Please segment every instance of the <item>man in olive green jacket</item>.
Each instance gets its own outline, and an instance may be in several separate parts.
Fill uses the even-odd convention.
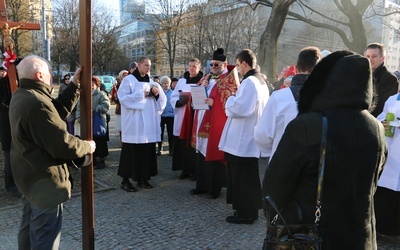
[[[79,98],[79,86],[76,84],[80,79],[81,67],[76,72],[76,83],[70,84],[64,92],[56,99],[51,98],[52,86],[52,71],[47,61],[40,57],[32,55],[23,59],[17,66],[20,86],[13,95],[10,105],[10,119],[12,139],[11,156],[12,167],[15,183],[23,195],[22,201],[23,205],[23,214],[18,236],[19,249],[57,249],[59,245],[62,219],[62,203],[68,200],[71,195],[71,184],[69,180],[69,173],[66,161],[84,157],[95,150],[95,143],[91,141],[85,141],[73,136],[68,133],[64,120],[70,113]]]

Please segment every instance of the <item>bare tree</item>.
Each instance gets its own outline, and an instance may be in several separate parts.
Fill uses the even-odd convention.
[[[271,11],[270,16],[265,29],[261,36],[260,41],[260,50],[258,56],[259,64],[263,72],[266,72],[267,78],[271,81],[275,81],[276,78],[275,73],[277,72],[278,44],[279,37],[281,33],[284,24],[288,13],[291,6],[296,0],[276,0],[272,2],[268,0],[260,0],[259,3],[266,6],[271,7]],[[251,7],[255,9],[257,7],[258,3],[255,5],[246,0],[246,1]]]
[[[191,0],[156,0],[148,3],[149,12],[145,13],[137,13],[137,16],[150,24],[156,32],[155,32],[157,39],[157,45],[161,50],[163,56],[165,52],[170,70],[170,76],[173,77],[174,68],[177,51],[180,42],[179,37],[179,28],[187,16],[185,13],[191,3]],[[164,61],[164,56],[159,59]]]
[[[93,55],[92,61],[94,66],[97,68],[97,73],[101,75],[106,71],[110,72],[111,68],[110,67],[116,63],[119,57],[121,59],[122,53],[117,42],[117,35],[116,23],[114,18],[114,14],[102,6],[97,6],[94,12],[92,23],[93,37],[92,39]],[[115,67],[112,71],[116,70]]]
[[[69,64],[69,71],[74,71],[79,63],[79,15],[78,8],[79,4],[78,0],[58,0],[53,2],[53,36],[51,47],[52,45],[52,53],[51,57],[54,64],[55,63],[58,70],[60,73],[60,64]]]
[[[66,64],[69,66],[69,71],[74,71],[79,64],[79,14],[78,10],[79,0],[57,0],[53,2],[53,11],[54,15],[53,22],[53,32],[54,36],[52,42],[52,61],[60,72],[60,66]],[[114,72],[118,70],[116,62],[124,57],[121,53],[117,40],[118,36],[116,28],[115,15],[104,7],[95,2],[93,5],[92,30],[92,44],[93,56],[92,60],[96,70],[100,75],[106,71],[110,71]]]
[[[181,26],[181,40],[186,49],[185,62],[191,57],[198,57],[202,62],[211,59],[213,51],[219,47],[224,48],[228,61],[233,62],[234,58],[238,52],[245,48],[249,48],[257,52],[258,48],[258,33],[262,20],[259,16],[259,12],[253,12],[243,4],[239,4],[234,1],[217,1],[193,5],[188,11],[188,18],[185,20],[186,24]]]
[[[209,51],[206,45],[205,39],[207,32],[207,28],[209,25],[209,19],[207,15],[207,10],[203,4],[197,4],[190,7],[188,11],[188,17],[180,33],[180,38],[187,52],[183,55],[181,55],[181,60],[187,63],[189,59],[194,57],[199,58],[201,62],[205,62],[208,58]]]
[[[315,27],[320,28],[327,29],[332,31],[339,35],[339,36],[348,49],[349,49],[362,54],[367,44],[366,30],[363,22],[364,16],[367,10],[374,1],[375,0],[335,0],[334,3],[338,11],[322,11],[313,6],[302,1],[298,1],[304,11],[302,15],[294,12],[290,12],[287,14],[297,20],[302,21]],[[321,7],[321,4],[317,5]]]
[[[34,19],[34,16],[41,12],[37,9],[30,8],[31,5],[27,4],[25,0],[6,0],[7,11],[7,15],[9,20],[15,22],[20,22],[22,23],[27,21],[32,22],[37,22],[39,21]],[[32,47],[27,45],[31,45],[30,31],[19,29],[12,32],[12,38],[15,43],[15,51],[18,56],[23,56],[32,53]]]
[[[375,2],[372,0],[333,0],[334,7],[329,9],[324,9],[324,5],[320,2],[303,0],[298,1],[290,0],[277,0],[273,1],[265,0],[259,0],[256,2],[271,8],[271,16],[260,42],[261,49],[264,53],[261,54],[262,67],[267,68],[268,76],[274,77],[276,61],[277,42],[285,20],[286,16],[290,16],[293,20],[301,21],[315,27],[329,30],[337,34],[341,39],[348,49],[362,53],[367,44],[366,28],[363,21],[366,16],[366,12],[370,6]],[[295,2],[299,6],[298,11],[289,11],[290,6]],[[272,54],[273,60],[267,58]]]

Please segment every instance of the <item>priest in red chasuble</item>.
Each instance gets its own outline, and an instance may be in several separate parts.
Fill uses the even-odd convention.
[[[211,72],[203,77],[198,84],[206,87],[208,98],[204,100],[209,106],[209,110],[196,110],[194,117],[192,135],[192,145],[199,151],[198,158],[196,188],[191,190],[191,194],[195,195],[204,193],[208,193],[210,198],[214,199],[218,198],[222,187],[226,187],[227,183],[226,165],[224,159],[224,153],[218,149],[220,138],[227,118],[225,112],[225,104],[228,97],[235,93],[239,85],[239,80],[236,68],[232,65],[228,65],[223,48],[218,48],[213,54],[211,65]]]

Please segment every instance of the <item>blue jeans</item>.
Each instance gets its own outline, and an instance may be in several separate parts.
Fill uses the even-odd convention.
[[[35,250],[42,250],[59,249],[61,230],[62,220],[63,204],[54,207],[43,209],[39,209],[23,197],[22,200],[22,205],[23,211],[22,218],[18,234],[18,244],[20,250],[30,249]]]

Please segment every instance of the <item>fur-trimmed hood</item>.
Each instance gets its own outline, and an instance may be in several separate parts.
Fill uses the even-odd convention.
[[[322,59],[316,66],[305,83],[300,91],[300,96],[298,104],[299,115],[311,111],[322,111],[334,108],[350,108],[363,110],[371,108],[373,94],[372,73],[368,59],[351,51],[337,51]]]

